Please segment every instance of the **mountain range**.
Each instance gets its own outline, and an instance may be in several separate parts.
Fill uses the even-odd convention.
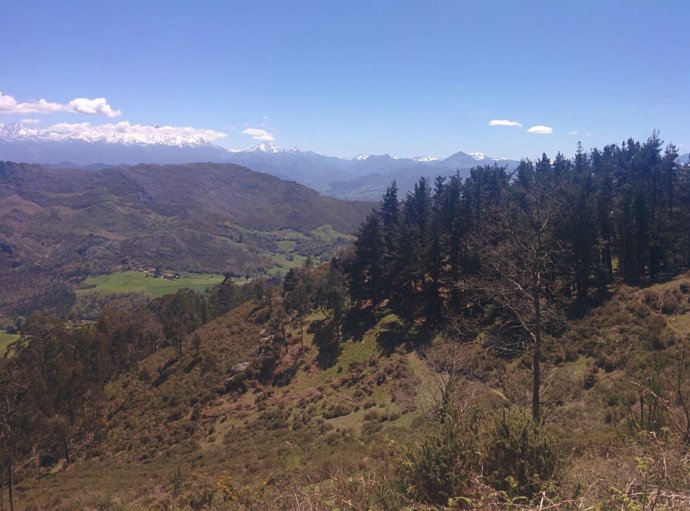
[[[352,158],[344,158],[322,155],[312,151],[303,151],[297,148],[283,149],[267,141],[246,150],[228,150],[210,142],[196,130],[185,133],[163,127],[134,126],[124,123],[96,127],[67,124],[44,129],[22,123],[0,125],[0,160],[34,163],[63,168],[77,167],[95,169],[124,164],[135,165],[140,163],[173,164],[197,162],[234,163],[287,180],[295,181],[332,197],[359,200],[378,200],[394,179],[402,195],[411,190],[420,176],[432,179],[439,175],[446,176],[459,172],[463,176],[468,175],[470,169],[479,165],[501,165],[513,170],[519,162],[513,160],[488,156],[481,153],[459,151],[447,157],[422,156],[407,158],[397,158],[388,154],[376,155],[358,155]],[[684,163],[690,162],[690,154],[682,154],[678,160]]]
[[[518,162],[477,153],[457,152],[443,159],[430,156],[410,158],[398,158],[388,155],[359,155],[352,158],[339,158],[297,149],[281,149],[266,141],[248,150],[229,151],[196,135],[183,136],[141,126],[134,135],[130,130],[120,129],[115,125],[107,131],[79,130],[70,125],[69,129],[42,129],[19,123],[0,126],[0,160],[43,164],[48,166],[101,168],[110,165],[149,163],[163,164],[197,162],[233,163],[311,187],[323,194],[341,198],[372,200],[379,199],[389,184],[395,179],[401,192],[408,192],[420,176],[432,177],[456,173],[467,174],[469,169],[478,165],[496,164],[514,167]]]

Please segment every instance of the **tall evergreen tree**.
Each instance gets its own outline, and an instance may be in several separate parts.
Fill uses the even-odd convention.
[[[382,291],[382,270],[385,242],[379,214],[373,211],[361,226],[355,245],[355,250],[350,266],[350,292],[353,297],[360,300],[371,300],[373,305],[377,305],[381,301]]]

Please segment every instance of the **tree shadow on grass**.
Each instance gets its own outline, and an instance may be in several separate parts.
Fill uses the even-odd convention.
[[[583,299],[575,299],[565,305],[563,309],[567,318],[570,320],[576,320],[584,318],[589,313],[593,310],[603,305],[607,302],[611,300],[614,295],[612,286],[605,286],[590,291],[589,296]]]
[[[316,320],[310,326],[310,331],[314,333],[313,342],[318,351],[316,362],[320,369],[325,369],[333,366],[336,362],[342,350],[340,344],[336,338],[335,329],[331,321],[327,320]]]
[[[382,330],[378,334],[376,340],[382,355],[389,356],[393,354],[401,346],[408,352],[421,349],[429,345],[433,337],[433,332],[427,328],[411,328],[404,324],[399,322],[389,322],[384,325]]]
[[[364,335],[367,331],[376,325],[377,318],[373,311],[369,308],[353,308],[347,312],[343,322],[343,338],[358,342],[363,341]]]

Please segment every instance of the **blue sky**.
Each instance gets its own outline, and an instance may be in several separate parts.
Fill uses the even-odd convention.
[[[121,122],[120,130],[149,124],[193,129],[226,148],[241,148],[272,138],[279,147],[297,147],[337,156],[376,153],[446,156],[459,150],[513,158],[561,151],[571,156],[579,139],[587,149],[630,138],[645,139],[657,128],[662,139],[690,152],[690,0],[470,1],[454,0],[250,1],[139,1],[93,2],[10,0],[3,3],[0,36],[0,124],[21,120],[46,129],[57,123],[90,123],[82,129]],[[520,123],[512,126],[490,126],[491,120]]]

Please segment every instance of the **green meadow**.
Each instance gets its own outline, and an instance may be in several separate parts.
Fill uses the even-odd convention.
[[[77,290],[77,294],[81,295],[93,292],[100,292],[106,294],[111,294],[131,292],[148,292],[154,298],[173,293],[182,288],[189,288],[202,293],[208,287],[223,281],[223,275],[215,274],[198,274],[194,273],[184,274],[182,278],[171,280],[162,278],[146,277],[146,273],[135,271],[124,271],[85,278],[81,288]]]
[[[4,355],[5,352],[8,346],[20,338],[19,334],[10,334],[0,330],[0,356]]]

